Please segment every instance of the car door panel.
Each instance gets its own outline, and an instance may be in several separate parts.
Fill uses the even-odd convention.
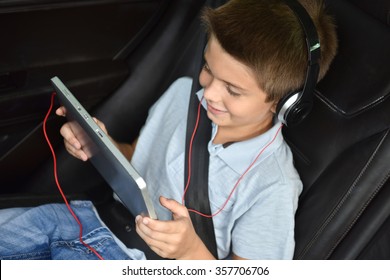
[[[53,90],[50,84],[50,77],[59,76],[75,94],[87,109],[91,109],[112,94],[131,73],[126,60],[128,55],[141,43],[143,39],[156,25],[158,19],[165,10],[168,1],[154,0],[136,1],[132,0],[74,1],[42,1],[4,1],[0,3],[0,31],[4,36],[0,45],[1,58],[0,63],[0,168],[2,172],[0,183],[3,188],[2,192],[7,192],[24,184],[23,178],[28,177],[45,160],[49,157],[48,149],[41,132],[41,124],[49,105],[50,94]],[[58,130],[62,122],[56,118],[50,117],[49,124],[57,133],[53,135],[54,142],[59,144]],[[26,154],[32,159],[21,164]]]

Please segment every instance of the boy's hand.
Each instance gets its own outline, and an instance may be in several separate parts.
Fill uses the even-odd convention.
[[[81,160],[85,161],[89,160],[87,155],[82,149],[81,144],[77,138],[76,137],[69,123],[67,122],[61,127],[60,132],[64,139],[64,142],[66,150],[73,156]],[[66,116],[66,110],[64,106],[60,107],[56,110],[56,114],[59,116]],[[104,132],[107,133],[107,131],[104,124],[100,121],[95,118],[93,118],[95,121]]]
[[[137,232],[153,251],[164,258],[177,259],[211,259],[213,258],[211,254],[207,249],[204,244],[194,230],[187,208],[176,201],[162,197],[160,197],[160,201],[161,205],[170,210],[173,215],[173,220],[169,221],[161,221],[139,216],[136,217],[136,228]]]

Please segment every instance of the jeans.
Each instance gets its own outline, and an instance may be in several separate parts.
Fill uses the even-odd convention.
[[[7,260],[16,260],[20,259],[27,260],[33,259],[38,260],[56,259],[61,260],[95,260],[99,258],[89,249],[82,244],[79,239],[80,230],[78,224],[70,213],[65,204],[48,204],[32,208],[13,208],[0,210],[0,259]],[[115,260],[144,259],[143,253],[135,249],[127,249],[101,222],[91,202],[87,201],[72,201],[71,206],[74,212],[82,224],[83,228],[82,240],[92,247],[105,259]]]

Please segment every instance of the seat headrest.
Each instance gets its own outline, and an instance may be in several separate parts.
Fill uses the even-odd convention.
[[[339,43],[339,49],[335,59],[332,64],[328,73],[318,86],[318,96],[331,107],[342,115],[349,117],[354,116],[372,108],[385,100],[390,94],[390,80],[389,75],[390,57],[389,53],[390,45],[390,29],[388,26],[388,17],[385,22],[379,20],[371,14],[377,10],[371,10],[375,7],[382,5],[380,9],[387,8],[387,18],[389,14],[390,1],[386,0],[382,1],[362,0],[351,1],[341,0],[329,0],[326,2],[330,11],[334,14],[337,27]],[[362,8],[366,7],[370,7],[369,11]],[[378,3],[378,5],[373,5],[373,3]]]
[[[348,1],[355,5],[362,10],[369,14],[383,23],[389,26],[390,26],[390,1],[386,0],[350,0]]]

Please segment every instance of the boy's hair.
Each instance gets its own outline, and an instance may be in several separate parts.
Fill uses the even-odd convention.
[[[267,101],[278,101],[290,92],[298,90],[304,85],[308,58],[304,32],[294,12],[281,0],[230,0],[228,3],[214,10],[210,9],[204,10],[202,18],[208,33],[216,38],[224,50],[236,59],[248,66],[253,70],[260,88],[268,94]],[[336,29],[332,17],[325,12],[323,1],[309,0],[299,0],[311,17],[316,27],[321,46],[321,52],[319,80],[325,75],[337,51],[337,42]]]

